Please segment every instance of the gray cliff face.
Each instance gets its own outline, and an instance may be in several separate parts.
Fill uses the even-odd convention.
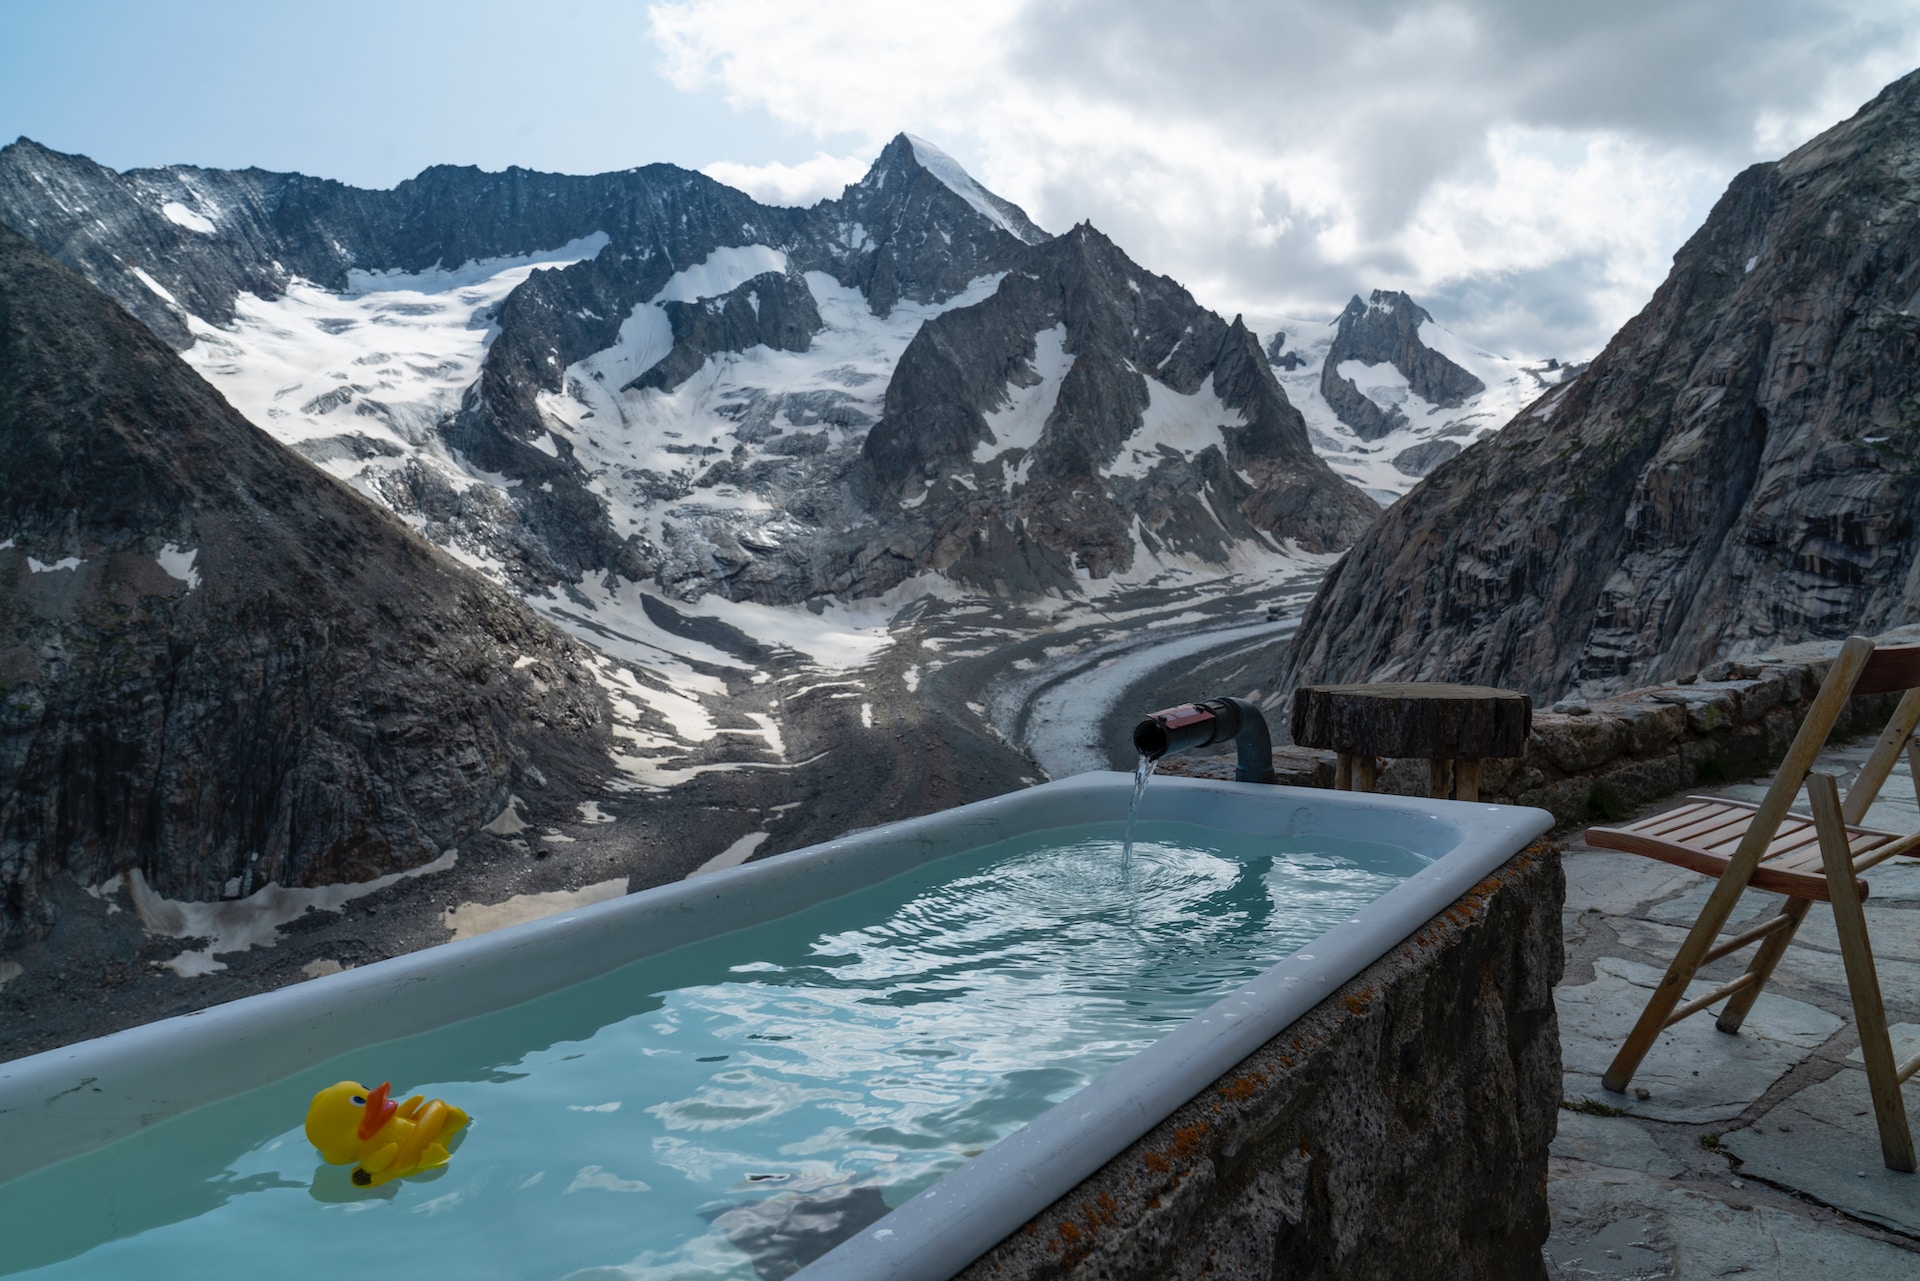
[[[903,356],[887,391],[885,414],[866,438],[862,459],[883,506],[915,502],[925,548],[911,558],[943,568],[978,561],[989,578],[1070,587],[1075,567],[1101,577],[1133,565],[1136,528],[1144,548],[1224,562],[1230,539],[1289,538],[1314,551],[1340,546],[1367,527],[1374,510],[1364,497],[1332,476],[1310,449],[1304,423],[1274,382],[1256,338],[1237,321],[1229,326],[1173,282],[1140,269],[1099,232],[1085,225],[1035,250],[1026,269],[1009,274],[989,300],[942,315],[923,327]],[[1043,380],[1035,366],[1041,335],[1054,331],[1069,363],[1035,442],[1022,445],[996,439],[988,417]],[[1185,454],[1156,437],[1148,420],[1153,400],[1200,396],[1208,388],[1218,399],[1219,443]]]
[[[1403,411],[1378,405],[1338,371],[1342,361],[1357,360],[1369,364],[1389,363],[1407,379],[1412,392],[1441,408],[1459,408],[1467,398],[1487,390],[1481,379],[1423,343],[1419,336],[1420,324],[1433,318],[1404,292],[1374,291],[1366,303],[1355,295],[1337,321],[1337,332],[1322,367],[1321,392],[1338,417],[1365,440],[1379,440],[1408,422]]]
[[[1361,679],[1449,679],[1520,687],[1539,698],[1649,684],[1784,642],[1874,632],[1913,620],[1920,596],[1914,515],[1920,474],[1920,72],[1894,83],[1855,116],[1778,162],[1743,172],[1678,255],[1667,282],[1582,375],[1543,396],[1500,434],[1437,469],[1360,541],[1324,584],[1284,665],[1285,682]]]
[[[604,704],[580,646],[247,423],[141,324],[19,235],[0,227],[0,943],[48,924],[40,889],[54,876],[92,884],[136,870],[164,897],[217,900],[228,883],[301,885],[370,879],[429,861],[501,812],[510,790],[532,798],[591,788],[605,771]]]
[[[626,388],[675,390],[717,353],[742,352],[761,345],[779,351],[807,352],[813,335],[823,326],[820,314],[804,278],[794,273],[762,273],[725,294],[692,302],[672,301],[665,304],[673,335],[673,347],[664,359],[628,384]]]

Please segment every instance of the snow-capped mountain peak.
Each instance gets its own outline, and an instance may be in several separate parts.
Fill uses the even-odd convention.
[[[1386,505],[1407,492],[1431,470],[1479,440],[1495,433],[1542,392],[1565,381],[1582,369],[1551,359],[1518,359],[1490,353],[1454,334],[1404,292],[1375,290],[1365,299],[1356,294],[1338,316],[1328,320],[1267,316],[1249,321],[1264,335],[1267,358],[1290,400],[1304,415],[1314,447],[1335,471]]]
[[[965,200],[978,212],[1003,230],[1028,244],[1037,244],[1047,239],[1047,234],[1033,223],[1018,207],[989,191],[969,174],[956,160],[933,144],[915,135],[902,134],[914,157],[923,168]]]

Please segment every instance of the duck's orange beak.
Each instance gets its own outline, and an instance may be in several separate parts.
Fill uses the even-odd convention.
[[[390,1082],[385,1082],[368,1093],[364,1116],[358,1130],[358,1137],[363,1141],[371,1140],[398,1109],[398,1104],[390,1100]]]

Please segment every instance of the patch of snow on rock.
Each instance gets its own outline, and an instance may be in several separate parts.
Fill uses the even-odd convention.
[[[169,542],[156,555],[156,559],[162,570],[175,579],[187,583],[189,591],[196,590],[201,583],[201,576],[193,566],[197,555],[197,549],[182,549]]]
[[[1224,448],[1223,427],[1246,425],[1244,413],[1227,407],[1215,391],[1210,373],[1197,391],[1187,396],[1151,378],[1147,379],[1149,400],[1140,429],[1124,444],[1121,454],[1107,470],[1113,476],[1138,477],[1146,475],[1162,458],[1162,445],[1188,458],[1216,446]]]
[[[983,463],[1002,453],[1015,448],[1030,449],[1037,444],[1047,421],[1056,405],[1062,382],[1074,360],[1065,350],[1066,327],[1064,322],[1036,335],[1032,369],[1040,380],[1030,386],[1009,385],[1008,402],[1003,408],[988,413],[985,418],[994,441],[977,444],[974,454],[975,463]]]
[[[275,945],[280,928],[310,910],[334,911],[354,900],[402,881],[452,869],[457,862],[458,852],[450,849],[433,861],[416,868],[367,881],[300,889],[269,883],[242,900],[209,902],[167,900],[152,889],[137,867],[127,873],[132,905],[144,929],[151,934],[177,938],[208,938],[207,946],[159,963],[182,977],[198,977],[226,969],[225,964],[215,959],[216,955]]]
[[[136,267],[130,269],[134,276],[153,293],[164,301],[177,312],[183,310],[174,295],[143,269]]]
[[[217,228],[210,219],[177,201],[169,201],[162,206],[161,213],[170,221],[182,227],[203,235],[216,235]]]

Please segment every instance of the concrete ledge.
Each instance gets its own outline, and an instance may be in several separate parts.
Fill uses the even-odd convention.
[[[1540,1249],[1548,1234],[1547,1163],[1561,1093],[1559,1039],[1552,992],[1562,970],[1561,912],[1564,885],[1557,848],[1544,841],[1532,845],[960,1275],[966,1281],[1060,1278],[1137,1279],[1198,1276],[1353,1279],[1423,1276],[1521,1281],[1546,1277]]]

